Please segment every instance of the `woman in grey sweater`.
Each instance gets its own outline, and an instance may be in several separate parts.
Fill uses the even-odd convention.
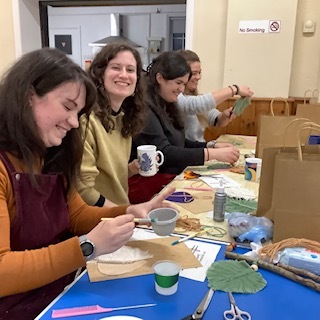
[[[216,109],[217,105],[236,95],[247,97],[251,97],[254,93],[245,85],[240,86],[232,85],[217,91],[210,92],[202,95],[198,95],[198,83],[201,78],[201,63],[199,57],[195,52],[188,50],[181,50],[179,52],[187,61],[191,69],[191,77],[186,85],[184,93],[181,93],[178,97],[178,103],[185,117],[185,132],[186,138],[197,141],[205,141],[203,136],[205,128],[208,126],[218,126],[223,127],[229,124],[237,115],[232,114],[232,107],[227,109],[222,112]]]

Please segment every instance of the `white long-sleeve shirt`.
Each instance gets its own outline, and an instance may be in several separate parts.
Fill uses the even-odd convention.
[[[185,116],[185,137],[190,140],[195,141],[199,141],[204,142],[204,134],[205,126],[200,123],[197,115],[204,115],[208,121],[208,125],[213,126],[217,117],[220,113],[220,111],[216,109],[216,102],[214,98],[211,93],[207,93],[202,95],[192,96],[194,95],[185,95],[181,93],[178,97],[178,103],[182,111]]]

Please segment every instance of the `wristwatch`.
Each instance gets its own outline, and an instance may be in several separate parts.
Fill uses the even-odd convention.
[[[94,243],[93,243],[88,239],[86,235],[83,235],[79,237],[79,240],[80,246],[82,250],[84,256],[86,260],[88,260],[92,257],[94,253],[95,247]]]

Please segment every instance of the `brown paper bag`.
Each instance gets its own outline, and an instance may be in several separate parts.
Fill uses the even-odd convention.
[[[296,153],[296,147],[287,148],[281,147],[276,148],[265,148],[263,152],[262,164],[260,180],[259,187],[259,193],[257,209],[256,214],[258,216],[265,216],[272,220],[273,220],[272,206],[273,190],[274,181],[275,161],[276,155],[281,152],[292,153]]]
[[[259,192],[257,215],[269,217],[274,223],[274,228],[273,241],[276,242],[292,237],[299,238],[305,238],[320,241],[320,206],[318,201],[320,185],[320,151],[319,146],[308,146],[301,149],[300,142],[297,148],[269,148],[264,150],[263,161]]]
[[[273,241],[277,242],[287,238],[305,238],[313,240],[320,241],[320,206],[318,202],[320,186],[320,153],[310,154],[304,154],[302,161],[298,159],[298,155],[293,153],[281,153],[276,155],[272,207],[272,213],[274,220],[274,230]]]
[[[318,124],[320,124],[320,103],[318,103],[318,96],[316,96],[316,92],[320,92],[318,91],[320,90],[316,89],[312,91],[312,96],[310,99],[308,105],[306,102],[307,92],[310,91],[311,93],[311,90],[307,90],[305,93],[304,98],[304,102],[303,104],[299,104],[297,105],[296,116],[298,117],[302,117],[307,118],[314,122]]]
[[[282,137],[283,137],[285,129],[290,122],[296,118],[296,116],[290,116],[289,104],[286,99],[279,97],[271,100],[270,105],[270,115],[261,115],[259,121],[257,132],[256,157],[262,158],[264,149],[274,147],[282,147],[283,145]],[[285,111],[285,116],[274,116],[273,104],[275,100],[283,100],[286,106]],[[288,145],[291,145],[295,143],[295,137],[292,141],[288,141]],[[291,138],[288,139],[291,140]]]

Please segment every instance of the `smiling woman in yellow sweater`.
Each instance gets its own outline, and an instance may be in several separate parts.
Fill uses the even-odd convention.
[[[75,190],[75,183],[78,178],[83,147],[83,141],[78,119],[82,114],[88,116],[96,97],[96,91],[93,83],[83,70],[59,50],[44,48],[28,53],[16,62],[0,82],[0,280],[0,320],[13,319],[32,319],[72,281],[76,270],[85,266],[86,261],[105,253],[113,252],[126,244],[132,235],[135,226],[134,217],[146,217],[147,213],[154,208],[161,207],[168,193],[161,195],[149,202],[133,206],[119,206],[111,208],[88,207]],[[110,221],[100,221],[102,217],[115,217]]]
[[[136,159],[128,164],[131,150],[132,136],[140,132],[142,128],[145,105],[141,58],[137,50],[128,44],[123,42],[106,45],[95,57],[90,67],[89,74],[97,88],[98,94],[97,102],[88,122],[85,117],[81,117],[81,125],[87,130],[81,167],[81,173],[82,177],[77,188],[81,196],[88,204],[98,206],[112,206],[116,204],[128,204],[128,178],[138,173],[139,166]]]

